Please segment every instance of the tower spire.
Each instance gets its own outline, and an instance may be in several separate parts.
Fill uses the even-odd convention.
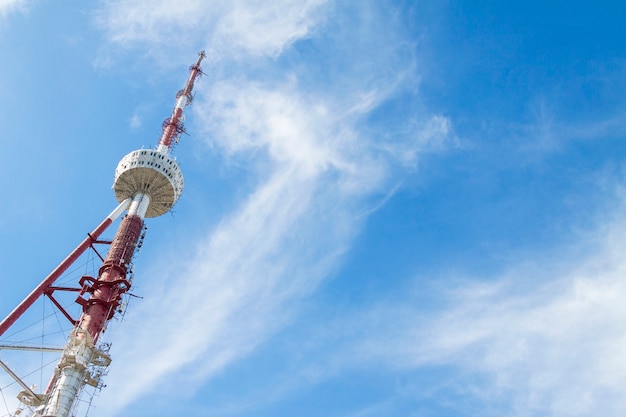
[[[164,153],[168,153],[173,143],[181,133],[185,132],[182,120],[183,111],[185,107],[191,103],[193,99],[192,92],[195,80],[199,75],[203,74],[200,64],[206,55],[204,51],[201,51],[195,64],[190,67],[190,74],[184,88],[178,92],[176,96],[177,100],[171,117],[165,119],[162,125],[163,131],[162,135],[159,141],[158,151]]]

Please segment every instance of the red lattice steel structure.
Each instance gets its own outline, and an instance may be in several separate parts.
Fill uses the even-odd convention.
[[[24,389],[17,398],[37,417],[69,417],[81,390],[85,385],[100,386],[99,376],[111,360],[107,353],[98,349],[95,344],[120,305],[123,295],[132,287],[127,277],[135,251],[143,238],[144,218],[156,217],[169,211],[180,197],[184,187],[183,175],[175,159],[170,156],[172,146],[184,130],[182,119],[184,108],[191,103],[193,86],[196,79],[202,72],[200,65],[205,55],[202,51],[195,64],[190,67],[190,74],[183,90],[178,92],[172,115],[162,124],[163,132],[156,149],[145,149],[134,151],[122,158],[116,169],[113,189],[119,203],[118,207],[79,244],[76,249],[33,290],[0,324],[0,337],[4,334],[29,307],[44,294],[52,301],[72,323],[74,327],[45,393],[37,394],[24,383],[0,360],[0,364]],[[110,246],[96,277],[83,276],[79,282],[79,288],[55,287],[54,283],[85,251],[98,243],[106,243]],[[60,304],[54,296],[55,291],[78,291],[77,303],[82,306],[82,314],[75,320]],[[112,241],[99,240],[101,234],[125,211],[127,211]]]

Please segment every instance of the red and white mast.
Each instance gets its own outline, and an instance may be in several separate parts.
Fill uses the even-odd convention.
[[[192,100],[192,91],[195,80],[202,73],[200,65],[205,55],[202,51],[196,62],[190,69],[190,75],[183,90],[179,91],[172,116],[164,121],[162,134],[156,150],[148,149],[136,150],[123,157],[116,168],[113,188],[119,205],[100,226],[0,324],[0,336],[38,298],[49,291],[54,280],[83,252],[96,241],[100,233],[126,209],[127,213],[122,220],[96,277],[83,277],[80,282],[81,288],[77,301],[82,307],[82,314],[75,324],[53,376],[44,394],[36,394],[30,389],[26,389],[19,394],[20,401],[34,409],[36,417],[69,417],[80,391],[86,384],[98,386],[99,369],[107,367],[111,360],[107,353],[98,350],[96,345],[108,322],[114,315],[121,302],[121,298],[131,287],[127,274],[144,226],[144,219],[159,216],[169,211],[181,195],[184,185],[183,175],[175,159],[170,156],[172,146],[184,130],[182,122],[184,109]]]

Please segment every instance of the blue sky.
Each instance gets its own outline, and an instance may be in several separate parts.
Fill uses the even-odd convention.
[[[167,117],[199,49],[208,53],[193,105],[185,114],[188,133],[175,150],[187,185],[173,214],[150,220],[146,242],[136,258],[134,295],[122,323],[116,320],[106,333],[114,361],[89,415],[286,416],[615,416],[624,414],[626,316],[625,245],[626,68],[622,2],[381,1],[279,0],[196,1],[114,0],[79,4],[68,1],[0,0],[0,115],[3,183],[0,315],[5,315],[117,204],[110,188],[116,164],[128,151],[157,144],[162,120]],[[15,409],[14,387],[1,375],[0,417]],[[22,359],[2,351],[0,357],[25,373],[44,359]],[[31,383],[45,385],[46,375]]]

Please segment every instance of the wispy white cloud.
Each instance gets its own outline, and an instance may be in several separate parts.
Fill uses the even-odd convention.
[[[32,0],[0,0],[0,17],[5,18],[10,14],[16,12],[23,12],[27,10],[28,5]]]
[[[210,58],[219,59],[225,56],[231,57],[243,53],[247,55],[266,56],[277,56],[294,42],[307,37],[317,25],[323,15],[320,9],[328,0],[308,0],[297,2],[283,0],[271,3],[259,1],[245,1],[229,2],[230,8],[218,21],[214,31],[207,40],[209,47]]]
[[[325,53],[342,45],[340,49],[322,59],[350,62],[355,71],[329,72],[319,81],[316,68],[299,64],[285,69],[272,66],[278,56],[288,55],[296,41],[315,35],[316,25],[338,17],[326,14],[323,1],[269,3],[253,1],[215,2],[209,7],[201,2],[187,2],[180,8],[165,2],[125,2],[111,1],[99,16],[112,43],[134,49],[141,44],[153,49],[193,34],[204,39],[214,61],[210,85],[201,82],[192,115],[211,149],[230,160],[247,161],[250,175],[258,179],[255,188],[210,234],[178,250],[176,259],[168,259],[169,265],[147,273],[154,288],[167,287],[168,291],[149,293],[138,311],[116,332],[125,333],[116,338],[115,367],[109,376],[113,381],[103,395],[117,400],[105,402],[98,410],[111,415],[155,387],[167,374],[170,381],[205,380],[246,355],[296,318],[299,302],[336,269],[363,221],[373,195],[388,195],[398,184],[396,165],[413,166],[423,152],[445,149],[454,143],[454,131],[446,116],[428,114],[409,103],[409,118],[396,122],[397,135],[383,134],[369,127],[367,119],[408,83],[414,88],[414,56],[405,56],[378,36],[396,36],[390,13],[376,20],[376,9],[370,3],[340,15],[337,24],[350,36],[350,52],[341,39],[331,39]],[[265,61],[265,70],[231,73],[232,67],[218,63],[224,56]],[[375,25],[371,28],[360,21],[357,35],[345,29],[344,23],[354,19],[355,10]],[[173,396],[181,386],[167,386]],[[172,15],[166,12],[171,8],[178,8]],[[278,70],[286,76],[272,76]]]
[[[132,129],[136,129],[140,127],[141,127],[142,123],[141,116],[140,118],[139,114],[135,113],[129,120],[129,127]]]
[[[171,271],[167,276],[168,280],[178,280],[177,289],[164,294],[150,294],[151,299],[170,311],[167,318],[153,312],[148,317],[145,327],[134,333],[136,337],[129,347],[137,354],[123,357],[133,363],[118,364],[127,371],[132,372],[141,369],[142,378],[119,388],[124,391],[123,398],[143,390],[164,373],[194,363],[192,372],[199,376],[211,375],[231,362],[252,350],[270,334],[290,321],[291,314],[290,301],[312,290],[332,266],[338,253],[328,252],[328,246],[340,253],[342,248],[334,246],[345,242],[347,230],[332,219],[317,225],[328,231],[322,244],[313,220],[320,220],[316,215],[302,225],[301,218],[311,211],[312,196],[319,184],[309,180],[295,166],[275,172],[250,198],[242,209],[218,228],[206,241],[198,242],[197,255],[192,259],[187,259],[187,265],[183,271]],[[156,335],[159,340],[167,341],[146,355],[139,354]],[[154,307],[151,301],[143,304],[146,313]],[[297,235],[292,234],[293,229],[299,230]]]
[[[626,116],[621,109],[604,111],[586,114],[573,120],[567,114],[569,104],[574,100],[570,97],[564,98],[559,94],[545,95],[535,99],[528,104],[527,115],[516,120],[504,122],[491,121],[488,129],[484,129],[484,133],[497,148],[497,152],[506,157],[499,159],[507,165],[516,164],[535,164],[543,162],[546,158],[569,151],[572,143],[598,142],[625,135],[626,129]],[[480,146],[484,149],[487,144],[479,139],[473,141],[473,145]],[[514,160],[510,160],[507,156],[512,156]]]
[[[389,368],[418,372],[426,367],[453,367],[458,370],[455,383],[462,394],[482,403],[476,414],[466,409],[463,415],[495,415],[528,416],[540,415],[571,416],[620,415],[626,411],[626,403],[622,394],[626,376],[626,360],[620,352],[626,339],[626,308],[622,301],[626,296],[626,263],[623,256],[626,227],[621,215],[624,205],[617,202],[619,208],[607,222],[605,214],[599,219],[597,229],[580,236],[577,244],[531,261],[522,259],[512,262],[504,273],[489,282],[449,278],[435,294],[445,294],[435,311],[419,307],[419,299],[410,295],[394,299],[392,303],[381,301],[369,309],[348,315],[334,323],[325,323],[324,330],[315,331],[320,342],[309,355],[318,359],[304,370],[320,379],[333,377],[347,368],[367,368],[383,363]]]
[[[139,317],[147,317],[145,327],[130,329],[134,337],[121,342],[123,354],[117,361],[115,373],[128,372],[142,377],[124,378],[107,395],[116,395],[118,407],[130,401],[165,373],[195,365],[187,370],[201,379],[209,376],[246,354],[292,320],[294,303],[313,290],[337,265],[364,218],[357,215],[359,201],[388,182],[390,154],[381,154],[368,138],[355,132],[353,120],[341,118],[329,103],[315,102],[288,86],[283,89],[265,89],[257,85],[243,85],[239,82],[217,84],[212,88],[211,102],[197,105],[197,115],[206,115],[219,147],[227,153],[255,153],[254,161],[267,160],[253,171],[263,176],[257,188],[234,214],[227,217],[217,230],[196,244],[196,255],[163,276],[164,282],[176,281],[178,286],[164,294],[152,294],[151,301],[144,302],[142,312],[134,312]],[[161,309],[169,310],[167,318],[154,312],[157,299]],[[154,348],[155,330],[157,339],[167,341]]]
[[[124,49],[139,48],[146,54],[160,58],[162,64],[176,56],[188,56],[197,48],[205,46],[211,62],[235,58],[277,56],[294,42],[307,36],[323,16],[322,7],[328,0],[309,0],[296,2],[287,0],[264,2],[255,0],[213,1],[209,4],[200,0],[189,0],[175,4],[165,0],[154,1],[140,0],[129,1],[111,0],[96,14],[96,20],[106,33],[109,42]]]

